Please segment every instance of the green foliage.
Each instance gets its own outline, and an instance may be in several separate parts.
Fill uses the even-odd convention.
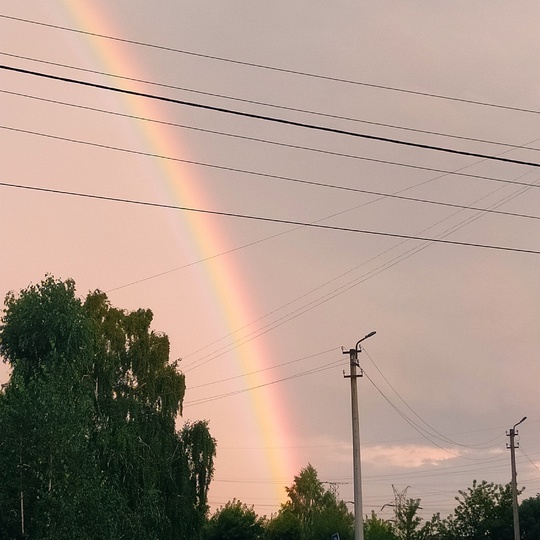
[[[302,526],[300,518],[289,509],[285,507],[280,510],[279,513],[271,518],[266,525],[265,540],[299,540],[302,536]]]
[[[474,540],[487,538],[495,540],[513,540],[512,498],[510,485],[500,485],[483,481],[479,483],[475,480],[472,486],[465,490],[460,490],[457,498],[458,504],[451,516],[442,523],[441,532],[442,538],[450,540]]]
[[[105,294],[98,291],[88,294],[84,303],[75,297],[75,286],[71,280],[63,282],[48,277],[41,284],[28,287],[18,295],[8,294],[0,331],[0,353],[12,368],[10,380],[0,397],[0,486],[0,538],[73,539],[164,539],[199,538],[207,510],[207,492],[213,473],[215,443],[205,422],[189,423],[178,433],[174,422],[181,411],[185,388],[184,377],[170,361],[168,337],[151,331],[152,312],[146,309],[130,313],[111,307]]]
[[[263,518],[259,518],[251,506],[250,508],[239,500],[234,499],[224,506],[220,507],[211,517],[208,522],[204,536],[205,540],[260,540],[263,536],[265,523]]]
[[[396,537],[392,523],[380,518],[372,511],[371,515],[364,520],[364,536],[365,540],[396,540]]]
[[[333,533],[339,533],[341,540],[348,540],[353,538],[354,528],[354,518],[343,501],[338,501],[335,495],[331,492],[326,490],[318,477],[317,472],[309,463],[306,468],[302,469],[299,475],[295,476],[293,485],[286,488],[289,500],[285,503],[279,513],[269,522],[269,529],[275,532],[279,528],[283,528],[287,532],[294,529],[301,532],[299,538],[303,540],[327,540]]]
[[[0,353],[4,360],[8,362],[20,378],[27,382],[34,376],[40,375],[50,366],[61,364],[67,369],[84,371],[88,368],[90,345],[90,326],[81,308],[81,302],[75,298],[75,283],[71,280],[55,281],[52,277],[48,277],[38,285],[32,285],[22,292],[20,298],[12,292],[8,293],[5,300],[6,309],[2,318]],[[72,361],[76,356],[77,362]]]
[[[409,498],[395,505],[395,524],[394,528],[396,536],[399,540],[419,540],[423,538],[423,532],[421,526],[422,519],[418,515],[418,511],[420,507],[420,499],[415,499]]]
[[[540,492],[535,497],[531,497],[523,500],[519,507],[520,529],[521,535],[523,540],[536,540],[540,539]]]

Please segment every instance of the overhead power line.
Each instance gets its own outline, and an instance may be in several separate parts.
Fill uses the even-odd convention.
[[[472,206],[407,196],[357,188],[352,187],[281,176],[227,167],[166,156],[153,154],[95,143],[62,137],[0,125],[1,129],[50,138],[61,141],[81,144],[152,157],[182,162],[189,164],[214,168],[245,174],[265,177],[318,187],[375,196],[383,198],[387,198],[459,209],[476,211],[491,214],[537,220],[540,216]],[[528,187],[540,187],[539,185],[510,180],[499,179],[497,181],[514,185],[522,185]],[[488,177],[480,177],[491,180],[496,180]],[[452,174],[462,174],[457,171]]]
[[[462,136],[428,130],[424,130],[410,127],[372,121],[339,115],[275,104],[193,89],[131,77],[95,70],[19,55],[4,52],[0,52],[0,55],[84,72],[139,83],[212,97],[283,110],[333,119],[342,120],[374,126],[405,131],[427,135],[443,137],[466,141],[534,151],[540,151],[540,148],[535,148],[524,145],[520,145],[471,137]],[[22,94],[16,92],[2,91],[2,92],[59,104],[129,117],[129,115],[88,107]],[[137,118],[148,121],[156,121],[146,118]]]
[[[337,226],[268,217],[188,207],[144,201],[61,190],[42,187],[0,182],[0,186],[57,194],[73,196],[84,198],[154,207],[210,215],[279,224],[292,225],[332,231],[345,232],[411,240],[485,249],[510,252],[540,255],[540,250],[527,249],[496,245],[457,241],[438,238],[433,238],[410,235]]]
[[[490,160],[535,167],[540,167],[540,163],[520,160],[448,148],[383,137],[318,125],[292,121],[281,118],[273,117],[202,104],[168,97],[131,90],[65,77],[4,65],[0,65],[0,69],[62,82],[94,88],[171,103],[242,117],[324,132],[348,136],[416,148]]]
[[[424,428],[409,417],[396,405],[389,398],[377,385],[364,369],[364,375],[381,395],[395,411],[400,416],[418,433],[433,445],[447,453],[455,457],[475,461],[483,461],[483,458],[474,458],[466,456],[450,450],[442,445],[441,444],[449,444],[445,437],[440,437]],[[437,439],[442,443],[440,444],[434,439]]]
[[[466,448],[489,448],[493,447],[493,441],[500,441],[501,436],[500,435],[496,438],[479,444],[464,444],[456,441],[443,434],[431,425],[414,410],[400,394],[383,373],[364,347],[362,351],[369,359],[386,383],[411,413],[430,430],[434,433],[433,436],[444,442],[445,441],[453,445]]]
[[[238,375],[228,377],[207,382],[194,386],[190,386],[190,390],[222,383],[237,379],[243,378],[266,371],[276,369],[284,366],[288,366],[292,364],[326,354],[330,353],[335,351],[335,348],[330,349],[292,360],[273,365]]]
[[[431,246],[428,241],[415,246],[385,262],[375,268],[319,297],[306,303],[300,307],[252,331],[246,336],[236,339],[228,345],[224,345],[204,358],[197,361],[197,368],[221,356],[233,348],[241,346],[248,342],[261,336],[321,305],[339,296],[408,258]],[[301,295],[269,313],[252,321],[246,325],[203,348],[205,349],[243,329],[264,319],[287,307],[307,298],[317,291],[378,258],[391,252],[408,242],[408,240],[403,240],[392,247],[381,252],[370,259],[365,260],[360,264],[310,291]],[[476,216],[470,217],[460,223],[449,228],[437,235],[437,238],[444,238],[483,216],[478,211]],[[531,188],[521,188],[518,192],[507,196],[493,205],[497,207],[508,202]],[[461,212],[457,211],[416,233],[423,234]]]
[[[0,18],[8,19],[16,21],[100,38],[179,54],[223,62],[243,66],[261,69],[322,80],[395,92],[456,102],[527,113],[540,114],[539,110],[530,109],[475,100],[407,89],[359,81],[279,67],[206,54],[160,45],[87,31],[23,18],[0,14]]]
[[[442,172],[438,170],[394,162],[387,160],[377,160],[361,156],[326,150],[319,148],[310,147],[277,141],[243,135],[187,125],[135,115],[72,103],[62,101],[48,98],[0,89],[0,93],[36,100],[48,103],[70,107],[87,111],[97,112],[114,116],[158,124],[166,126],[206,133],[243,140],[287,148],[308,151],[338,157],[383,163],[388,164],[414,168],[418,168],[424,170],[428,169],[432,172]],[[540,149],[524,146],[493,142],[491,143],[516,149],[522,149],[540,151]],[[489,142],[478,139],[468,139],[477,142]],[[447,174],[461,174],[457,171],[453,171]],[[481,178],[490,178],[481,176]]]
[[[325,183],[320,183],[308,180],[247,170],[243,169],[202,162],[147,152],[129,149],[105,144],[58,136],[46,133],[16,128],[10,126],[0,125],[1,129],[48,138],[56,140],[122,152],[137,155],[162,159],[236,173],[253,175],[266,178],[277,179],[310,185],[350,191],[354,191],[357,189]],[[510,180],[483,175],[479,175],[462,172],[464,168],[452,171],[385,160],[352,155],[335,153],[317,149],[310,149],[314,151],[318,151],[336,156],[344,157],[382,164],[396,166],[418,170],[438,173],[444,175],[451,175],[469,178],[486,180],[514,185],[519,185],[538,188],[538,185],[514,180]],[[295,147],[298,149],[311,150],[306,147]]]
[[[341,359],[325,366],[318,367],[268,382],[249,387],[220,394],[215,394],[208,397],[190,400],[186,400],[184,403],[185,406],[190,406],[197,405],[214,401],[244,393],[250,391],[257,390],[261,388],[290,380],[326,371],[342,364]]]

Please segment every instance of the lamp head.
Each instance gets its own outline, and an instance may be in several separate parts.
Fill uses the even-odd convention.
[[[373,331],[369,333],[357,342],[356,347],[357,351],[358,350],[359,344],[365,340],[371,337],[376,334],[376,331]]]

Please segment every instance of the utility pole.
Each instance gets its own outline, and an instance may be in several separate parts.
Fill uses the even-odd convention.
[[[359,424],[357,378],[363,376],[363,372],[359,365],[358,354],[361,350],[360,343],[377,333],[374,331],[368,334],[357,342],[355,348],[348,351],[343,350],[343,354],[349,354],[350,358],[350,373],[348,376],[344,374],[344,378],[350,378],[351,386],[352,427],[353,448],[354,490],[355,537],[355,540],[364,540],[362,499],[361,468],[360,439]]]
[[[520,540],[519,512],[518,509],[517,486],[517,477],[515,455],[515,449],[519,447],[519,443],[515,443],[515,437],[518,433],[515,428],[520,424],[525,421],[527,417],[523,417],[520,421],[513,426],[506,435],[510,438],[510,442],[507,446],[511,452],[511,471],[512,475],[511,486],[512,490],[513,512],[514,540]]]

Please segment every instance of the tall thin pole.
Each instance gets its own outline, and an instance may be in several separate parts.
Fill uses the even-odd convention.
[[[363,371],[359,368],[358,354],[361,350],[360,343],[373,335],[377,332],[372,332],[357,342],[355,349],[351,349],[348,351],[343,351],[344,354],[349,354],[350,360],[350,371],[349,375],[344,377],[350,378],[351,390],[352,431],[353,453],[354,504],[355,530],[355,540],[364,540],[363,519],[362,494],[361,467],[360,435],[357,378],[363,376]]]
[[[361,474],[360,434],[358,404],[358,398],[357,377],[362,376],[362,370],[358,373],[357,368],[359,367],[358,360],[358,352],[355,348],[350,350],[350,373],[351,395],[352,419],[353,455],[354,485],[355,530],[355,540],[364,540],[363,521],[362,489]]]
[[[511,471],[512,475],[511,484],[512,495],[513,511],[514,540],[520,540],[519,510],[518,504],[517,481],[517,476],[515,454],[515,448],[519,447],[519,443],[515,444],[515,437],[518,432],[516,431],[515,427],[525,421],[527,417],[525,417],[511,428],[507,434],[510,438],[510,442],[506,447],[510,449],[511,455]]]

